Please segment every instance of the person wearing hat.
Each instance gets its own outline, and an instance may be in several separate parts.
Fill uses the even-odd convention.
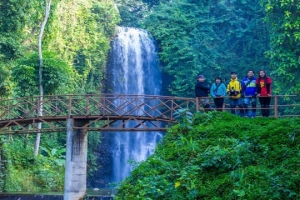
[[[244,86],[243,87],[243,82],[239,81],[237,77],[237,72],[231,72],[231,79],[229,83],[227,85],[227,93],[229,96],[231,111],[232,114],[236,114],[236,108],[238,105],[239,109],[240,116],[244,116],[243,99],[241,98],[243,94],[243,90]]]
[[[195,95],[196,97],[200,97],[199,99],[200,104],[206,109],[209,109],[210,107],[210,105],[208,95],[210,91],[210,87],[209,86],[205,84],[205,77],[202,75],[198,75],[197,77],[197,81],[195,85]]]

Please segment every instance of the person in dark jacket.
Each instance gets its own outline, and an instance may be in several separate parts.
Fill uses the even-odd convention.
[[[248,70],[247,76],[243,79],[243,82],[245,86],[244,96],[245,95],[244,101],[245,111],[248,117],[250,118],[254,118],[256,115],[256,97],[257,93],[256,82],[256,78],[254,75],[254,70]],[[248,109],[250,105],[251,104],[252,109]]]
[[[209,100],[208,95],[210,91],[210,87],[209,86],[205,84],[205,77],[203,75],[199,75],[198,77],[197,75],[197,83],[195,85],[195,93],[196,97],[200,97],[199,100],[200,104],[206,109],[210,108],[210,104]]]

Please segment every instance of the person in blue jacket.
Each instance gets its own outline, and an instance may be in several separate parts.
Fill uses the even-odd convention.
[[[257,93],[256,82],[256,78],[254,75],[254,70],[248,70],[247,76],[243,79],[244,87],[245,87],[244,94],[245,95],[244,102],[245,111],[248,117],[253,118],[256,116],[256,106],[257,102],[256,97]],[[250,103],[252,108],[251,109],[247,109],[250,107]]]
[[[210,93],[211,97],[213,97],[215,105],[217,111],[222,111],[223,106],[224,102],[224,96],[226,96],[226,87],[224,83],[223,83],[221,78],[216,76],[215,81],[212,85],[210,89]]]

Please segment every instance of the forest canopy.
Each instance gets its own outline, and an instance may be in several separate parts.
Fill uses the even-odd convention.
[[[263,69],[274,79],[274,93],[279,94],[299,94],[298,66],[300,61],[299,56],[299,1],[245,0],[241,1],[231,0],[209,0],[205,1],[183,0],[170,1],[166,0],[125,0],[95,1],[91,0],[60,1],[54,0],[51,9],[50,19],[47,25],[43,42],[44,49],[57,55],[68,64],[70,68],[77,75],[74,92],[79,93],[86,93],[97,92],[105,87],[102,82],[105,77],[105,69],[109,44],[114,35],[116,25],[146,28],[156,38],[161,67],[167,76],[163,91],[167,94],[179,96],[193,96],[193,86],[197,75],[203,73],[210,84],[215,76],[221,76],[226,82],[229,78],[229,74],[233,69],[238,71],[240,79],[245,76],[248,69],[258,70]],[[1,96],[8,96],[15,93],[18,89],[11,76],[13,67],[17,65],[20,58],[37,51],[37,37],[44,12],[45,1],[32,0],[21,2],[9,0],[0,2],[0,7],[3,12],[0,13],[0,64]]]
[[[256,70],[263,69],[269,69],[268,65],[269,61],[264,55],[269,46],[268,27],[263,21],[264,15],[264,11],[257,0],[231,1],[227,0],[215,1],[199,1],[181,0],[162,3],[155,8],[155,12],[151,12],[146,18],[143,23],[143,27],[150,31],[159,42],[159,55],[165,72],[171,76],[170,86],[169,90],[173,95],[182,96],[194,96],[193,91],[196,75],[200,74],[204,74],[210,82],[217,76],[221,77],[226,80],[229,80],[231,71],[236,70],[239,72],[239,79],[244,77],[248,69],[252,69]]]
[[[66,91],[73,93],[78,93],[99,92],[103,86],[101,81],[104,79],[104,71],[111,38],[114,36],[116,26],[120,20],[119,13],[115,6],[113,1],[76,0],[72,1],[58,1],[54,0],[51,6],[50,18],[46,26],[45,34],[42,43],[44,51],[52,52],[57,60],[57,65],[67,66],[64,72],[73,73],[75,75],[73,79],[65,79],[69,83],[58,82],[60,90],[54,90],[47,92],[50,94]],[[19,91],[23,88],[17,88],[21,85],[15,82],[12,71],[17,71],[20,69],[13,69],[17,66],[27,68],[23,64],[26,58],[30,59],[31,54],[37,53],[37,44],[38,36],[44,14],[45,6],[45,2],[36,0],[21,1],[5,0],[0,2],[0,59],[0,80],[3,80],[0,86],[3,90],[1,93],[3,97],[11,95],[20,95]],[[32,79],[28,81],[37,85],[38,81],[37,76],[32,76]],[[21,95],[37,95],[40,93],[33,91],[29,93]],[[31,68],[38,64],[38,58],[36,63],[31,63]],[[72,90],[69,86],[73,85]],[[69,87],[65,90],[64,87]],[[64,64],[58,62],[64,62]]]

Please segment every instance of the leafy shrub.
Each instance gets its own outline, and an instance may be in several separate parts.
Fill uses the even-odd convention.
[[[189,129],[183,128],[181,122],[169,129],[162,143],[157,146],[155,153],[137,167],[128,178],[123,181],[118,189],[116,199],[297,199],[300,195],[299,161],[300,135],[300,119],[295,118],[285,119],[263,118],[247,119],[234,116],[228,113],[212,112],[201,114],[197,113],[191,121]]]
[[[43,83],[44,91],[46,95],[58,93],[61,94],[71,92],[74,90],[76,83],[76,74],[71,66],[59,57],[56,53],[52,52],[43,52]],[[35,95],[39,94],[38,88],[39,72],[39,57],[37,53],[33,53],[18,61],[18,65],[14,67],[12,71],[15,82],[17,86],[16,91],[21,96],[31,95]]]
[[[4,173],[3,180],[4,182],[3,191],[8,192],[35,192],[48,191],[46,192],[55,191],[63,191],[64,177],[65,148],[61,147],[62,146],[58,140],[61,135],[53,133],[51,134],[42,134],[41,153],[36,157],[34,157],[33,150],[35,140],[34,136],[30,135],[26,137],[22,135],[13,137],[9,140],[9,136],[1,136],[2,143],[1,146],[3,150],[3,159],[5,162],[5,168],[1,169]]]

